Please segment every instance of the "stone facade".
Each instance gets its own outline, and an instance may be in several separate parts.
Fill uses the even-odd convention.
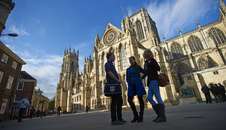
[[[149,49],[153,52],[154,56],[161,68],[161,72],[166,73],[170,79],[170,84],[164,87],[160,87],[161,96],[166,105],[178,105],[181,93],[186,89],[186,84],[191,90],[197,102],[198,101],[206,100],[201,90],[202,85],[213,83],[221,83],[226,85],[226,78],[225,74],[226,70],[226,39],[225,35],[226,29],[226,8],[223,2],[220,0],[220,4],[222,7],[219,20],[213,22],[209,24],[202,26],[197,22],[198,29],[183,33],[179,30],[180,35],[171,39],[167,40],[163,36],[164,42],[161,43],[155,23],[149,15],[146,9],[142,8],[141,10],[121,21],[121,29],[120,29],[109,23],[106,28],[101,40],[97,33],[94,47],[93,52],[93,59],[89,58],[85,59],[84,69],[82,74],[77,73],[74,77],[69,75],[72,72],[62,72],[60,75],[60,84],[64,83],[64,89],[60,91],[61,86],[57,86],[56,107],[58,106],[57,102],[65,102],[61,104],[63,109],[68,111],[83,110],[87,105],[92,109],[110,108],[110,98],[103,95],[104,84],[106,80],[104,65],[106,62],[106,55],[109,51],[114,52],[116,58],[114,64],[119,76],[122,81],[122,88],[123,106],[129,106],[127,100],[127,84],[125,78],[126,70],[130,65],[128,58],[131,56],[135,57],[138,64],[142,66],[144,62],[143,53],[145,49]],[[66,54],[62,68],[71,63],[69,59],[65,64]],[[149,103],[145,102],[146,106],[150,107]],[[146,78],[144,82],[147,91],[148,89],[145,82]],[[138,103],[136,97],[134,102]]]

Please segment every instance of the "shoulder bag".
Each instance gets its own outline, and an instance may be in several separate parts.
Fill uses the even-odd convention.
[[[169,84],[169,79],[167,75],[163,73],[160,73],[159,76],[159,80],[158,78],[159,85],[160,87],[164,87]]]
[[[105,85],[104,92],[105,96],[109,96],[120,95],[122,94],[121,86],[119,82],[117,82],[113,84],[107,83],[105,83]]]

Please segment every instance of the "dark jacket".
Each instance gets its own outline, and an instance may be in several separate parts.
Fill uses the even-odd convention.
[[[135,79],[136,88],[137,96],[145,95],[146,93],[145,89],[144,88],[142,81],[141,82],[140,77],[137,73],[135,69],[136,68],[133,68]],[[126,80],[128,84],[128,96],[133,96],[134,94],[132,88],[132,86],[129,75],[131,70],[131,67],[129,67],[126,71]],[[139,68],[140,72],[144,73],[143,74],[142,78],[143,80],[146,76],[146,75],[142,67],[140,65]]]
[[[150,81],[154,80],[158,80],[158,75],[157,71],[160,71],[160,67],[157,62],[154,58],[152,58],[146,61],[147,63],[147,68],[146,73],[148,77],[148,81],[147,84],[149,87]]]
[[[209,93],[209,89],[210,90],[208,86],[206,85],[204,85],[201,90],[204,92],[202,93]]]

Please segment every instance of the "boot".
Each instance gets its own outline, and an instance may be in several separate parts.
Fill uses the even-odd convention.
[[[154,121],[159,117],[159,113],[158,104],[154,105],[152,107],[155,112],[157,115],[157,117],[152,121]]]
[[[134,115],[134,117],[132,121],[131,120],[132,123],[138,121],[138,119],[139,117],[137,112],[135,112]]]
[[[138,121],[139,122],[143,122],[143,111],[140,111],[139,113],[140,115]]]
[[[165,108],[164,104],[158,104],[159,116],[154,122],[166,122],[165,109]]]

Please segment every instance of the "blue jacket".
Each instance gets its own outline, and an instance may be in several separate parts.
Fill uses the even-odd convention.
[[[146,94],[146,92],[142,82],[140,79],[140,75],[139,77],[134,67],[134,72],[135,80],[136,88],[137,96],[141,96]],[[129,74],[131,70],[131,67],[129,67],[126,71],[126,80],[128,84],[128,96],[134,96],[132,88],[132,83],[131,85]],[[146,76],[146,75],[142,67],[140,66],[139,65],[140,72],[144,73],[143,74],[142,78],[144,79]]]

